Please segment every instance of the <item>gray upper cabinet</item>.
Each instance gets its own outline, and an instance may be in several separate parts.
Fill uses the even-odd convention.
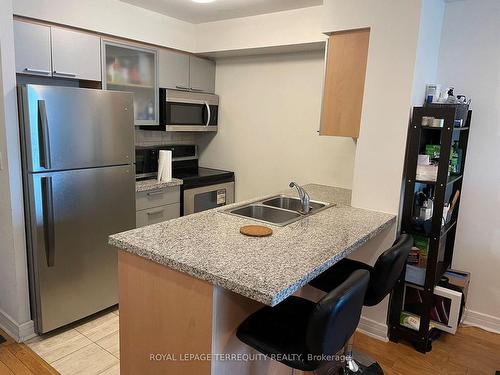
[[[170,50],[160,49],[159,52],[159,86],[163,88],[168,88],[181,89],[185,90],[189,89],[189,55],[171,51]]]
[[[215,62],[181,53],[164,49],[159,49],[159,86],[163,88],[168,88],[212,93],[215,92]]]
[[[60,28],[51,27],[52,37],[52,72],[54,77],[70,78],[86,80],[101,81],[101,74],[100,39],[98,36],[82,33]]]
[[[190,89],[194,91],[199,91],[212,93],[215,92],[215,62],[205,59],[199,58],[194,56],[190,56]]]
[[[101,44],[99,36],[79,32],[61,28],[14,20],[15,57],[17,73],[54,77],[86,80],[101,81]]]
[[[51,32],[50,27],[37,24],[22,22],[14,20],[15,59],[17,73],[38,75],[45,76],[51,76]]]

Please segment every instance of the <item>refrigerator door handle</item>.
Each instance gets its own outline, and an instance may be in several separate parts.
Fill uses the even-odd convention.
[[[49,140],[49,135],[47,114],[45,102],[44,100],[38,100],[38,109],[39,131],[39,144],[40,162],[40,166],[46,169],[50,169],[51,167],[50,147]]]
[[[42,202],[43,214],[43,222],[44,236],[47,267],[53,267],[55,263],[55,244],[54,221],[53,202],[52,181],[52,177],[41,177]]]

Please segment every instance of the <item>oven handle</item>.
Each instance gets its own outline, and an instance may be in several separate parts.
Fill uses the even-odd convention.
[[[204,103],[207,109],[207,115],[208,113],[207,120],[207,121],[205,125],[206,126],[208,127],[210,123],[211,116],[211,112],[210,107],[207,101],[204,102]]]

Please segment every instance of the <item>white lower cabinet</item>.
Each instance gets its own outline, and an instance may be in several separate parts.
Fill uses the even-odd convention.
[[[136,193],[136,226],[137,228],[180,217],[180,186],[175,186],[173,187],[165,187]]]
[[[179,202],[174,204],[166,205],[138,211],[136,213],[136,227],[138,228],[149,225],[154,224],[175,218],[178,218],[180,215],[180,206]]]

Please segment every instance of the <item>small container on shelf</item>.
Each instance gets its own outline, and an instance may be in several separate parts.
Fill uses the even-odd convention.
[[[426,269],[418,266],[412,265],[407,264],[406,269],[405,280],[408,282],[418,285],[423,286],[425,283]]]
[[[438,170],[438,165],[434,165],[430,164],[432,165],[419,165],[417,166],[416,179],[418,181],[431,181],[433,182],[437,180]]]
[[[431,234],[432,226],[432,219],[423,220],[419,218],[414,217],[411,222],[415,231],[423,233],[427,235]]]

